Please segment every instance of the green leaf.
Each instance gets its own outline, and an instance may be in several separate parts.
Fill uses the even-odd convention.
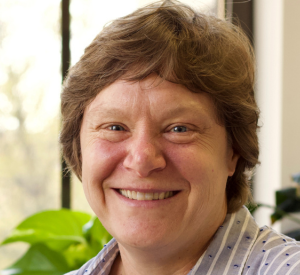
[[[95,252],[96,253],[98,253],[104,246],[106,244],[112,239],[112,237],[103,226],[97,217],[94,217],[91,221],[84,226],[83,230],[85,234],[85,236],[88,242]]]
[[[54,251],[50,249],[46,246],[42,244],[37,244],[30,247],[23,257],[21,258],[15,263],[10,267],[2,271],[2,275],[18,274],[23,275],[27,274],[52,275],[60,275],[70,271],[70,268],[63,256],[58,252]]]
[[[9,270],[2,271],[0,274],[1,275],[60,275],[65,274],[65,272],[47,271],[24,271],[17,269],[7,269]]]
[[[53,210],[40,212],[29,217],[16,227],[8,238],[3,241],[1,245],[19,241],[26,242],[30,244],[43,243],[53,250],[60,251],[75,243],[86,243],[82,230],[82,227],[91,219],[91,215],[84,213],[62,209],[60,210]]]
[[[63,254],[68,264],[72,269],[73,270],[78,269],[85,263],[96,255],[88,245],[80,244],[76,244],[78,245],[73,245],[69,246],[66,250],[63,251]]]
[[[63,266],[68,266],[70,270],[78,269],[86,262],[93,257],[98,254],[103,247],[112,237],[105,229],[97,218],[85,213],[77,212],[64,209],[61,210],[40,212],[28,218],[21,223],[3,243],[4,244],[20,241],[27,242],[33,246],[24,257],[26,258],[25,265],[26,267],[31,250],[42,245],[57,255],[58,263],[62,258]],[[5,270],[6,274],[34,274],[45,275],[43,274],[59,275],[58,271],[40,270],[37,271],[33,270],[28,273],[24,267],[20,268],[20,263],[19,261],[9,269]],[[41,260],[40,264],[47,266],[47,261],[46,263]],[[45,257],[50,257],[53,255],[48,253]]]
[[[246,206],[251,214],[252,216],[256,210],[262,206],[262,204],[258,203],[250,203],[246,205]]]
[[[291,213],[300,211],[300,199],[297,195],[297,189],[293,187],[294,188],[287,188],[277,191],[276,192],[276,202],[277,208],[286,212]]]
[[[86,239],[86,244],[82,244],[72,245],[67,248],[64,252],[65,257],[69,264],[73,269],[77,269],[90,259],[97,255],[103,247],[112,237],[101,224],[97,217],[93,217],[89,222],[84,225],[82,230]]]

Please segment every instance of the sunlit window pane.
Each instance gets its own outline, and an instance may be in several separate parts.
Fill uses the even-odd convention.
[[[44,209],[58,208],[60,201],[60,163],[58,143],[59,123],[59,98],[61,81],[60,68],[60,58],[61,43],[60,32],[60,0],[0,0],[0,7],[0,210],[0,242],[7,236],[11,229],[27,216]],[[0,248],[0,269],[6,266],[25,250],[19,245],[7,245]]]

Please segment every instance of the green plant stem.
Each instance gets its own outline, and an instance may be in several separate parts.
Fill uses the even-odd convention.
[[[258,204],[259,206],[263,206],[264,207],[273,209],[274,211],[279,213],[293,221],[300,224],[300,219],[293,216],[286,212],[282,210],[277,207],[272,206],[267,204],[259,203]]]

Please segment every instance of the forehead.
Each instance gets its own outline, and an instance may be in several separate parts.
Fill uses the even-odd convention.
[[[204,93],[195,93],[186,88],[185,86],[161,79],[158,75],[153,74],[145,79],[138,82],[130,82],[123,80],[118,80],[113,83],[101,91],[91,103],[86,108],[85,113],[101,113],[105,112],[107,115],[115,113],[118,108],[122,113],[128,110],[135,111],[135,113],[141,113],[147,110],[154,112],[154,115],[167,114],[171,115],[177,113],[192,112],[205,115],[211,118],[216,119],[215,109],[212,100],[208,94]]]

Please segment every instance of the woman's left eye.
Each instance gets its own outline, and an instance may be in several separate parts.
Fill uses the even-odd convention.
[[[176,126],[174,127],[173,127],[171,131],[173,132],[180,133],[187,132],[188,131],[187,127],[183,126]]]

